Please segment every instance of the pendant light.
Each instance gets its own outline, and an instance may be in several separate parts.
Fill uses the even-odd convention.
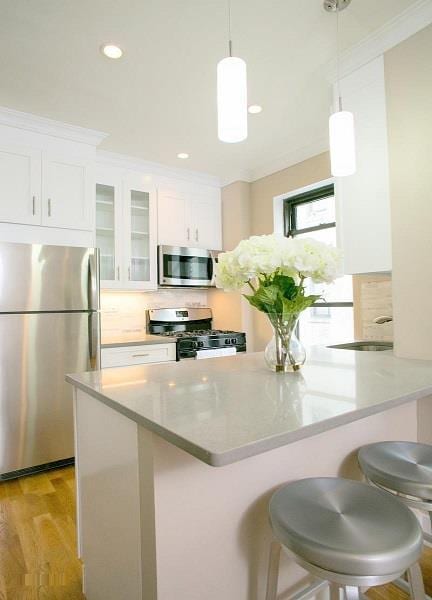
[[[339,60],[340,56],[339,45],[339,11],[347,7],[351,0],[325,0],[324,6],[327,11],[336,12],[337,32],[337,81],[338,103],[338,110],[331,115],[329,121],[329,136],[330,148],[331,170],[332,175],[338,177],[348,176],[354,174],[356,170],[356,160],[354,118],[352,113],[343,109],[342,99],[340,87],[340,75]]]
[[[218,137],[221,141],[229,143],[234,143],[242,141],[247,138],[247,81],[246,64],[244,60],[240,58],[232,56],[231,25],[231,5],[230,0],[228,0],[228,41],[229,55],[218,63],[217,68],[217,101],[218,123]]]

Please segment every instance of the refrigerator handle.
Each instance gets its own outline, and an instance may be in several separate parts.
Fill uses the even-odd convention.
[[[94,248],[94,253],[89,255],[88,272],[88,310],[99,310],[100,306],[99,271],[99,250]]]
[[[89,348],[90,370],[96,370],[100,369],[100,316],[98,312],[93,312],[88,314],[88,330]]]

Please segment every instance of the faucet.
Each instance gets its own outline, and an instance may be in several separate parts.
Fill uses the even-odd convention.
[[[373,319],[373,322],[377,324],[382,324],[393,321],[393,317],[391,316],[387,316],[383,315],[385,316],[380,316]]]

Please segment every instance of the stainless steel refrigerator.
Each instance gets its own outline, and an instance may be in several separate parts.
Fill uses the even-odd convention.
[[[99,258],[98,249],[70,247],[0,243],[0,479],[71,462],[74,451],[72,389],[65,381],[65,374],[100,368]]]

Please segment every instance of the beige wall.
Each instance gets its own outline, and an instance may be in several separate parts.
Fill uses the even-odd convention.
[[[330,168],[329,153],[326,152],[255,181],[251,185],[251,195],[252,213],[251,234],[256,235],[269,234],[273,232],[273,198],[275,197],[329,178],[331,177]]]
[[[251,224],[250,183],[238,181],[223,188],[221,196],[222,206],[223,250],[232,250],[241,240],[250,236]],[[253,332],[251,326],[250,312],[246,302],[239,293],[231,293],[216,289],[209,291],[208,296],[209,305],[213,311],[213,327],[219,329],[228,329],[236,331],[246,331],[249,350],[253,350]]]
[[[385,58],[385,67],[388,113],[391,206],[392,216],[393,282],[395,352],[400,356],[416,358],[432,359],[432,170],[431,164],[432,156],[432,25],[417,34],[386,53]]]
[[[235,247],[239,241],[252,235],[268,234],[274,232],[273,213],[273,198],[277,196],[326,179],[330,177],[329,153],[324,153],[255,181],[251,184],[239,181],[223,188],[222,194],[224,249],[229,250]],[[247,331],[248,349],[255,351],[263,350],[271,337],[271,329],[265,316],[257,311],[251,309],[239,293],[228,294],[219,290],[209,293],[209,300],[215,315],[215,326]]]
[[[432,320],[431,316],[432,294],[432,170],[431,166],[432,152],[432,26],[429,26],[385,54],[385,68],[388,114],[390,176],[393,260],[393,292],[395,353],[399,356],[411,358],[432,359]],[[432,397],[418,402],[418,440],[432,444]]]

